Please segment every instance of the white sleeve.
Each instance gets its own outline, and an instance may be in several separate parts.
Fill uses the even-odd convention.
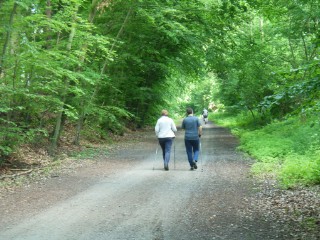
[[[159,120],[158,120],[155,127],[155,133],[157,137],[160,129],[159,128]]]
[[[171,128],[173,132],[177,132],[177,129],[175,124],[173,120],[172,119]]]

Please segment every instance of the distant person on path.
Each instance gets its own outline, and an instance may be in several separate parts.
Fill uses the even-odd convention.
[[[202,127],[200,121],[201,120],[197,117],[193,116],[193,109],[191,108],[187,108],[187,117],[184,118],[182,123],[182,127],[185,131],[185,144],[188,160],[191,168],[190,170],[198,169],[197,168],[197,164],[199,154],[200,138],[202,134]]]
[[[177,130],[176,126],[174,122],[171,118],[168,117],[168,111],[166,110],[162,110],[161,113],[162,116],[158,119],[155,128],[155,132],[162,150],[162,152],[164,163],[164,168],[167,172],[169,169],[169,165],[171,149],[172,144],[175,137],[175,132],[177,132]]]
[[[208,110],[205,108],[204,108],[202,113],[203,119],[203,120],[205,123],[205,125],[208,121]]]

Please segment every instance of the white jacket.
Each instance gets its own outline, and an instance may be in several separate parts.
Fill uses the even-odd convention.
[[[176,126],[173,120],[167,116],[163,116],[159,118],[156,124],[155,129],[156,136],[159,138],[166,138],[175,137],[174,131],[175,133],[177,130]]]

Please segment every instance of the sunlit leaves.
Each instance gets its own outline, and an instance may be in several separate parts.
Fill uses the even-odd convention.
[[[319,63],[318,59],[319,51],[317,41],[318,31],[315,27],[320,18],[314,14],[319,10],[319,6],[312,1],[257,1],[253,2],[248,1],[253,8],[250,14],[243,12],[238,16],[244,16],[235,28],[230,28],[223,38],[226,43],[222,49],[213,43],[209,47],[209,63],[218,73],[221,79],[220,84],[220,92],[216,95],[225,105],[246,107],[244,109],[259,109],[261,114],[268,112],[273,117],[282,117],[290,113],[296,113],[313,105],[314,99],[319,99],[316,88],[310,83],[319,77]],[[225,8],[231,5],[226,3]]]

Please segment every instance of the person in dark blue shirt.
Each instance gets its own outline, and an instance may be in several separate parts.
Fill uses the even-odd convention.
[[[202,134],[202,126],[198,117],[194,116],[193,115],[193,109],[191,108],[187,108],[187,117],[184,118],[182,123],[182,127],[185,131],[185,144],[188,160],[191,168],[190,170],[198,169],[197,168],[197,164],[196,164],[198,160],[200,143],[200,138]]]

